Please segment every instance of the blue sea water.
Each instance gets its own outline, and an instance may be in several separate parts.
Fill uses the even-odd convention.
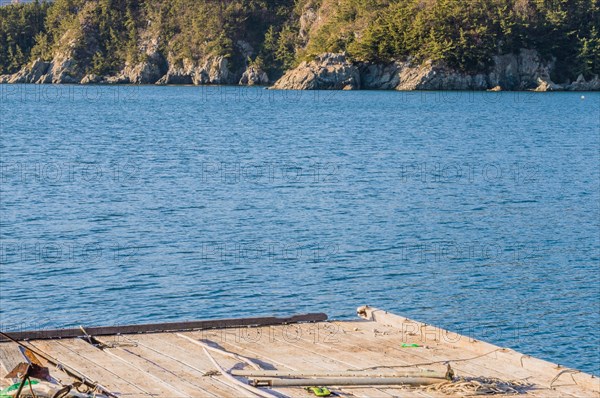
[[[600,93],[369,92],[300,92],[231,87],[126,87],[1,85],[0,290],[0,322],[3,330],[157,322],[165,321],[325,312],[332,318],[353,318],[356,306],[368,304],[585,371],[600,374]]]

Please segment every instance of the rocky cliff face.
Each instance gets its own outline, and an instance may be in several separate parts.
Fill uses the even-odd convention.
[[[208,58],[201,62],[197,62],[187,59],[170,65],[159,53],[149,55],[147,60],[134,65],[126,65],[118,74],[111,76],[100,76],[93,74],[83,75],[72,58],[66,57],[57,57],[50,62],[46,62],[39,59],[24,67],[18,72],[12,75],[6,75],[0,76],[0,83],[73,84],[157,84],[161,85],[176,84],[202,85],[209,84],[216,84],[265,85],[269,84],[269,78],[265,72],[259,68],[251,66],[241,71],[232,71],[228,58],[221,56]]]
[[[248,86],[257,85],[269,85],[269,79],[267,73],[260,68],[255,66],[250,66],[245,70],[240,79],[239,82],[240,85],[250,85]]]
[[[238,82],[229,68],[229,63],[228,59],[222,56],[217,57],[210,57],[201,63],[196,63],[188,59],[184,60],[180,65],[170,65],[165,75],[158,80],[155,84],[192,84],[196,85],[207,84],[234,84]]]
[[[62,0],[43,7],[37,7],[34,18],[8,17],[11,37],[20,35],[33,25],[41,32],[33,40],[20,40],[19,48],[2,46],[1,70],[14,72],[20,66],[18,73],[0,76],[0,83],[163,84],[220,84],[267,85],[273,82],[272,78],[282,76],[273,87],[278,89],[479,90],[599,90],[598,76],[586,81],[581,75],[575,81],[553,82],[550,76],[569,76],[572,80],[582,70],[587,78],[598,71],[597,43],[579,16],[590,8],[581,3],[568,9],[565,21],[556,22],[556,33],[535,44],[542,53],[556,52],[558,59],[556,63],[542,59],[535,50],[523,49],[516,53],[493,55],[492,49],[502,48],[512,52],[517,44],[530,42],[519,37],[538,37],[551,28],[553,11],[542,6],[538,11],[525,6],[540,22],[541,26],[533,26],[517,17],[522,7],[517,1],[500,20],[516,24],[519,35],[509,34],[496,26],[488,36],[495,39],[488,42],[473,37],[458,41],[456,27],[439,13],[453,12],[451,7],[433,7],[435,1],[407,0],[407,8],[394,1],[314,0],[289,0],[274,2],[249,2],[234,0],[223,3],[205,0],[145,0],[141,2],[120,2],[80,0],[77,7],[67,6],[68,1]],[[416,37],[433,36],[421,30],[422,26],[403,23],[423,17],[440,28],[435,35],[446,35],[453,44],[448,51],[419,51],[433,46],[435,42],[420,39],[406,47],[401,35],[395,36],[394,32],[409,32]],[[400,54],[393,63],[356,63],[354,59],[388,59]],[[464,6],[465,17],[478,27],[480,16]],[[426,59],[441,55],[459,70]],[[492,66],[482,73],[463,72],[475,69],[491,58]],[[403,58],[395,44],[411,49],[414,58]],[[477,51],[472,51],[471,42],[487,44]],[[43,54],[44,58],[30,62],[32,54]],[[292,70],[284,70],[302,59],[306,60]],[[349,55],[327,52],[347,50]],[[493,0],[484,0],[485,4],[494,5]],[[583,24],[580,30],[569,30]],[[398,43],[389,42],[394,36]]]
[[[600,90],[600,80],[597,76],[588,82],[581,76],[573,83],[557,84],[551,81],[550,75],[554,66],[552,62],[547,63],[543,62],[536,51],[524,49],[518,54],[508,54],[495,57],[494,65],[488,73],[472,74],[463,73],[429,62],[419,65],[412,64],[410,61],[385,64],[354,64],[348,61],[343,54],[323,54],[310,62],[303,62],[296,68],[287,72],[272,88],[278,89],[326,89],[419,90],[534,90],[538,91],[577,90]]]
[[[429,62],[417,65],[409,61],[384,64],[352,63],[344,54],[325,53],[308,62],[303,62],[296,68],[287,72],[274,84],[273,89],[316,90],[351,90],[356,89],[389,90],[490,90],[578,91],[600,90],[600,80],[599,76],[587,81],[580,75],[576,81],[559,84],[553,82],[550,77],[554,66],[553,62],[544,62],[535,50],[522,49],[518,54],[506,54],[495,57],[493,66],[488,73],[466,74]],[[118,74],[111,76],[83,75],[74,57],[75,42],[65,46],[67,50],[57,53],[51,61],[47,62],[38,59],[12,75],[0,76],[0,83],[77,84],[186,84],[193,85],[216,84],[268,85],[270,80],[265,72],[256,66],[251,66],[241,70],[233,70],[229,58],[222,56],[212,56],[200,61],[185,60],[176,62],[164,57],[158,50],[158,39],[147,39],[143,45],[146,59],[136,64],[127,64]]]
[[[381,90],[495,90],[572,91],[600,91],[600,77],[586,80],[580,75],[576,81],[557,84],[550,79],[553,63],[544,63],[535,50],[523,50],[518,54],[508,54],[495,57],[495,64],[488,73],[466,74],[429,62],[416,66],[409,61],[383,64],[351,63],[344,54],[325,53],[308,62],[303,62],[296,68],[287,72],[273,85],[273,89],[314,90],[351,90],[358,89]],[[134,65],[126,65],[120,73],[114,76],[82,75],[71,55],[67,53],[57,54],[50,63],[38,59],[12,75],[0,76],[0,83],[75,84],[186,84],[193,85],[216,84],[269,85],[269,78],[265,72],[256,66],[250,66],[241,71],[232,71],[228,58],[222,56],[206,58],[202,63],[186,59],[178,63],[170,63],[157,51],[149,51],[146,60]]]
[[[11,83],[27,83],[50,84],[75,84],[81,82],[82,74],[73,58],[73,54],[76,43],[69,40],[67,36],[61,39],[62,43],[61,50],[56,52],[52,60],[48,62],[37,59],[25,66],[15,74],[0,77],[0,82]]]
[[[81,82],[81,73],[77,70],[75,62],[71,58],[65,57],[55,57],[52,61],[48,62],[37,59],[14,74],[0,77],[0,82],[11,83],[26,83],[49,84],[76,84]]]
[[[327,53],[317,57],[314,61],[308,62],[303,62],[295,69],[288,72],[276,82],[273,88],[280,89],[313,90],[320,89],[356,89],[360,88],[360,77],[359,68],[355,65],[349,62],[343,54]]]
[[[77,55],[75,49],[82,46],[82,42],[87,42],[84,47],[93,46],[93,32],[79,37],[79,41],[69,40],[69,32],[61,40],[61,50],[57,52],[52,60],[48,62],[38,59],[25,66],[15,74],[0,76],[0,83],[74,84],[187,84],[192,85],[223,84],[264,85],[269,84],[269,78],[265,72],[259,68],[252,66],[240,69],[233,67],[230,58],[223,56],[208,56],[199,60],[186,59],[182,60],[175,60],[171,54],[165,56],[159,51],[159,37],[145,37],[140,41],[139,48],[140,52],[143,56],[143,60],[135,64],[128,63],[117,73],[113,75],[100,76],[95,74],[84,74],[77,61]],[[243,56],[249,57],[253,50],[248,43],[240,41],[238,45]]]

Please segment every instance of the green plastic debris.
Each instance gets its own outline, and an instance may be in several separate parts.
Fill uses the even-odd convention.
[[[310,392],[312,392],[315,396],[320,397],[328,397],[332,395],[331,391],[329,390],[325,387],[306,387],[305,389]]]
[[[411,348],[420,347],[420,345],[414,343],[410,344],[404,343],[401,345],[401,347],[406,348]]]
[[[10,393],[18,390],[21,383],[22,382],[18,382],[4,389],[0,390],[0,398],[12,398],[12,394],[10,394]],[[29,380],[25,382],[24,387],[26,387],[30,385],[34,385],[39,384],[39,381],[35,380]]]

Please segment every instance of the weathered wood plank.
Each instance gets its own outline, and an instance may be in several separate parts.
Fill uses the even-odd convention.
[[[120,376],[134,384],[143,390],[148,392],[152,395],[175,397],[189,398],[180,388],[169,384],[130,363],[114,357],[103,351],[80,339],[66,339],[59,342],[64,347],[92,362],[97,366],[111,371],[113,373]]]
[[[490,343],[474,339],[427,324],[409,319],[405,317],[367,306],[359,308],[360,316],[382,325],[388,325],[404,331],[409,330],[417,330],[425,342],[428,336],[443,336],[443,340],[453,342],[454,346],[459,347],[482,354],[501,348]],[[562,386],[565,393],[571,392],[580,393],[580,389],[592,391],[600,395],[600,380],[592,375],[572,369],[565,368],[549,362],[520,353],[510,349],[503,349],[496,352],[498,358],[502,357],[505,364],[511,364],[518,368],[523,368],[529,372],[535,372],[540,377],[545,377],[552,381],[559,372],[565,372],[578,388],[571,389],[569,384],[554,383],[553,387]]]
[[[159,383],[172,391],[175,391],[185,397],[192,398],[200,393],[210,397],[219,397],[211,393],[204,387],[189,381],[189,377],[176,370],[169,369],[157,363],[145,352],[142,354],[132,352],[134,350],[114,348],[108,348],[103,350],[106,353],[115,357],[138,371],[146,374],[154,379]]]
[[[101,384],[111,391],[121,396],[127,396],[128,398],[139,397],[146,397],[151,396],[150,392],[136,385],[135,379],[131,380],[127,380],[125,375],[115,372],[119,369],[107,369],[98,365],[92,360],[85,357],[60,344],[56,339],[51,341],[37,341],[29,343],[39,349],[60,360],[60,362],[76,369],[88,379]]]
[[[231,319],[206,320],[168,323],[117,326],[97,327],[86,327],[86,331],[89,335],[96,336],[103,336],[123,334],[148,333],[156,333],[178,331],[210,329],[220,329],[236,327],[245,327],[271,325],[278,325],[303,322],[319,322],[327,319],[327,315],[323,313],[312,313],[310,314],[303,314],[286,317],[262,317]],[[50,330],[37,330],[8,333],[14,340],[39,340],[65,338],[85,337],[87,335],[80,329],[54,329]],[[10,341],[3,336],[0,336],[0,343]]]
[[[479,349],[473,349],[468,345],[454,345],[457,340],[453,339],[449,341],[429,339],[425,347],[404,349],[399,347],[405,337],[392,326],[376,325],[370,323],[357,322],[354,328],[364,332],[356,336],[357,343],[366,351],[370,351],[375,355],[381,355],[382,350],[391,357],[401,357],[407,360],[412,357],[409,362],[416,363],[422,363],[438,361],[442,362],[449,361],[458,375],[474,377],[473,376],[493,377],[506,380],[525,379],[537,386],[538,390],[528,393],[534,396],[542,396],[551,395],[549,386],[533,373],[498,359],[497,355],[503,348],[491,345],[491,350],[486,352]],[[579,397],[585,391],[578,387],[574,388],[568,387],[560,389],[563,396]],[[380,333],[375,337],[365,337],[376,328]],[[340,326],[350,333],[347,323],[340,323]]]
[[[143,335],[143,344],[155,345],[156,350],[167,351],[169,355],[188,366],[202,369],[203,371],[214,372],[216,369],[210,361],[200,346],[193,343],[174,334],[161,335],[158,341],[159,335]],[[237,360],[211,352],[214,359],[225,369],[239,369],[243,368],[244,364]],[[240,393],[236,390],[232,394],[230,391],[233,387],[230,381],[219,375],[215,376],[210,376],[210,380],[221,384],[219,388],[225,388],[230,389],[228,393],[221,396],[239,396]],[[284,395],[290,397],[296,397],[295,392],[296,388],[290,388],[291,393]],[[306,394],[302,390],[303,398]]]
[[[178,346],[174,346],[166,341],[169,334],[151,335],[125,337],[129,341],[135,342],[138,346],[112,349],[107,349],[126,359],[131,358],[132,355],[149,362],[161,370],[157,375],[173,381],[177,378],[186,386],[186,392],[188,387],[200,391],[205,391],[207,396],[213,396],[218,397],[239,395],[239,392],[214,376],[204,374],[213,368],[206,358],[204,353],[191,350],[183,350]]]
[[[308,346],[304,348],[299,341],[295,343],[302,349],[308,349],[312,346],[318,347],[312,349],[353,364],[355,368],[363,368],[373,366],[400,365],[407,365],[425,361],[422,357],[413,358],[414,349],[408,348],[399,352],[403,354],[409,354],[409,357],[390,354],[387,344],[376,343],[377,351],[366,350],[365,342],[351,337],[354,333],[364,335],[370,340],[378,341],[383,335],[394,339],[394,335],[385,335],[386,331],[380,327],[378,338],[374,336],[372,329],[361,330],[358,326],[377,326],[361,322],[342,322],[343,327],[333,325],[329,323],[318,324],[319,328],[315,329],[314,325],[304,325],[298,326],[305,330],[299,334]],[[399,397],[412,396],[448,397],[444,394],[431,391],[421,391],[417,389],[408,389],[388,388],[383,390],[388,393]],[[531,391],[528,395],[534,397],[540,396],[557,398],[562,396],[559,392],[544,390],[540,393]],[[406,343],[415,342],[410,340],[412,336],[408,336]],[[423,368],[435,368],[433,365],[428,365]],[[400,341],[394,341],[394,345],[399,345]]]
[[[337,333],[341,330],[331,323],[322,323],[313,325],[292,325],[296,332],[293,339],[287,339],[286,343],[297,348],[297,350],[310,352],[317,357],[335,358],[338,362],[347,366],[346,370],[359,369],[370,366],[374,366],[390,364],[390,359],[385,355],[380,354],[375,358],[368,358],[363,355],[363,350],[352,341],[343,333]],[[381,396],[403,396],[432,397],[433,395],[417,390],[410,390],[402,388],[378,387],[376,392],[374,388],[368,390],[372,393],[377,392],[384,395]],[[354,388],[344,386],[343,391],[354,391]],[[343,342],[345,349],[342,351],[339,347]],[[439,370],[442,371],[446,368],[442,366]],[[382,373],[387,372],[384,368]],[[393,371],[389,370],[388,373]]]
[[[271,324],[272,320],[292,318],[249,318],[225,324],[222,329],[204,327],[217,325],[203,322],[203,327],[188,329],[182,334],[199,341],[208,340],[219,348],[251,359],[259,363],[260,368],[296,371],[358,371],[362,369],[375,368],[384,373],[387,366],[390,372],[414,368],[443,370],[445,362],[450,361],[458,376],[495,377],[505,380],[527,380],[537,388],[526,392],[530,398],[589,397],[600,397],[600,379],[521,354],[512,350],[499,347],[378,310],[372,309],[371,320],[334,322],[294,323],[290,322]],[[141,334],[137,328],[134,334],[97,338],[108,344],[101,350],[81,339],[34,340],[29,342],[64,364],[72,367],[125,398],[155,396],[190,398],[203,397],[237,397],[241,395],[221,374],[210,372],[216,370],[202,347],[176,333],[154,333],[161,327],[169,328],[180,323],[149,325]],[[443,393],[416,388],[384,386],[365,387],[334,388],[343,397],[392,397],[447,398]],[[0,372],[26,360],[14,343],[1,343],[0,348]],[[240,358],[231,358],[224,353],[210,353],[223,369],[250,369]],[[280,387],[269,391],[281,397],[306,398],[308,394],[300,387]],[[70,382],[71,378],[50,365],[51,374]],[[421,347],[402,347],[403,343],[417,343]],[[261,326],[256,326],[256,319],[261,319],[267,323]],[[559,378],[550,389],[553,377],[560,374]]]
[[[223,338],[221,334],[209,331],[205,332],[191,333],[187,333],[190,337],[201,338],[208,338],[228,348],[228,350],[245,355],[249,353],[254,357],[278,366],[288,370],[319,370],[323,371],[330,370],[343,370],[347,369],[348,364],[342,363],[338,359],[325,356],[306,350],[299,349],[285,340],[283,333],[273,333],[266,328],[261,328],[264,330],[256,330],[257,334],[246,338],[239,338],[237,343],[218,340]],[[357,396],[372,396],[375,391],[383,397],[389,397],[389,394],[373,388],[357,388],[352,388],[352,393]]]
[[[180,347],[186,352],[197,350],[199,347],[185,339],[173,335],[169,335],[166,340],[167,344],[171,344]],[[268,390],[277,393],[281,393],[285,397],[299,397],[306,398],[306,391],[299,387],[280,387],[275,389]],[[214,358],[226,368],[238,368],[234,366],[237,362],[229,360],[225,357],[214,353]],[[253,360],[259,360],[259,364],[261,364],[260,359],[255,356],[248,355],[248,352],[242,349],[236,349],[231,351],[247,357]],[[221,340],[215,339],[219,343],[219,347],[223,349],[231,349],[231,347],[224,347]],[[202,358],[206,354],[200,354]],[[264,361],[261,365],[267,365]],[[231,340],[235,340],[235,339],[230,336]],[[203,334],[203,338],[208,337]],[[152,336],[143,336],[147,338]]]
[[[22,353],[18,345],[15,343],[10,342],[5,344],[0,344],[0,372],[2,372],[0,376],[0,386],[5,387],[12,384],[18,380],[16,379],[5,379],[4,377],[20,363],[27,362],[25,357]]]

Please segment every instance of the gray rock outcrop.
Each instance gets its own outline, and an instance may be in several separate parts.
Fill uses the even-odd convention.
[[[125,78],[132,84],[155,84],[165,73],[165,63],[160,55],[156,55],[156,56],[138,64],[134,65],[126,65],[121,74]]]
[[[508,54],[495,57],[494,64],[487,73],[471,74],[463,73],[430,61],[418,64],[410,60],[379,64],[350,62],[344,54],[325,53],[308,62],[302,62],[297,68],[288,71],[273,85],[275,89],[315,90],[321,89],[424,90],[477,90],[594,91],[600,90],[600,79],[597,75],[587,81],[581,74],[575,81],[558,84],[552,81],[550,76],[554,67],[554,61],[543,61],[536,51],[523,49],[517,54]],[[232,71],[229,58],[222,56],[214,56],[198,61],[187,59],[170,63],[158,52],[158,40],[147,41],[145,61],[132,65],[128,64],[115,76],[84,75],[69,52],[57,53],[51,61],[35,60],[14,74],[0,76],[0,83],[77,84],[185,84],[191,85],[218,84],[269,85],[269,78],[263,70],[255,66]]]
[[[77,64],[71,57],[54,57],[51,67],[46,75],[41,77],[37,83],[69,84],[76,84],[80,82],[83,77],[83,73],[77,68]]]
[[[484,90],[488,88],[488,83],[485,75],[481,74],[468,74],[460,73],[447,67],[434,66],[432,62],[427,62],[422,65],[416,67],[406,63],[399,71],[399,83],[395,88],[398,90]]]
[[[78,71],[73,60],[65,57],[57,57],[50,62],[46,62],[39,59],[34,60],[31,64],[27,65],[7,79],[7,83],[12,83],[65,84],[75,84],[81,82],[81,75]]]
[[[155,84],[193,84],[197,85],[206,84],[232,84],[237,83],[229,69],[229,62],[227,58],[222,56],[210,57],[204,61],[201,65],[194,62],[188,59],[184,60],[177,65],[171,64],[165,75],[158,80]]]
[[[45,62],[40,59],[35,59],[31,64],[24,67],[21,70],[10,77],[7,82],[10,83],[35,83],[39,81],[47,72],[51,65],[49,62]]]
[[[144,60],[137,63],[127,63],[121,71],[117,75],[108,77],[101,79],[101,83],[116,84],[155,84],[167,71],[167,63],[163,56],[159,51],[159,41],[158,37],[148,36],[142,39],[139,48],[141,53],[144,54]]]
[[[317,90],[340,89],[356,89],[360,88],[360,76],[359,67],[346,60],[345,54],[326,53],[319,56],[314,60],[309,62],[303,62],[296,68],[287,72],[277,81],[273,87],[275,89]]]
[[[395,89],[400,82],[399,71],[403,68],[402,63],[396,62],[387,65],[379,64],[363,64],[359,66],[362,89],[385,90]]]
[[[249,66],[244,72],[240,78],[239,85],[246,85],[250,86],[255,85],[269,85],[269,79],[267,73],[258,67],[253,66]]]
[[[596,77],[588,81],[581,76],[574,83],[556,84],[550,78],[554,65],[554,61],[544,61],[535,50],[522,49],[518,54],[508,54],[495,57],[494,64],[488,73],[470,74],[456,71],[441,64],[435,64],[430,61],[418,65],[409,60],[402,62],[398,61],[386,64],[361,63],[356,65],[348,61],[343,54],[324,54],[309,62],[304,62],[293,70],[289,71],[273,86],[277,89],[336,89],[353,88],[384,90],[392,89],[399,90],[524,90],[547,91],[574,90],[600,90],[600,79]]]
[[[229,67],[229,63],[228,59],[223,56],[219,56],[217,57],[212,57],[208,58],[202,67],[200,71],[199,76],[207,76],[208,80],[200,80],[194,84],[230,84],[235,82],[230,79],[230,74]]]
[[[572,91],[596,91],[600,90],[600,79],[598,75],[595,76],[587,82],[583,75],[579,75],[576,81],[572,83],[564,86],[565,90]]]
[[[60,40],[60,50],[54,53],[53,59],[49,63],[43,75],[31,83],[46,84],[78,84],[84,76],[83,72],[76,61],[74,55],[75,50],[81,38],[78,39],[70,36],[67,31]]]
[[[521,49],[519,54],[507,54],[493,57],[494,65],[488,76],[490,86],[499,86],[504,89],[515,90],[523,90],[534,89],[539,86],[541,80],[548,83],[551,87],[550,73],[554,66],[554,61],[544,62],[540,57],[537,51],[528,49]]]
[[[80,84],[97,84],[101,82],[102,82],[103,79],[101,77],[94,74],[91,74],[84,76],[80,82]]]
[[[555,91],[560,91],[564,90],[564,87],[551,81],[549,78],[545,78],[539,77],[537,83],[537,87],[533,90],[538,92]]]
[[[318,4],[312,1],[306,4],[300,16],[299,21],[299,32],[298,36],[300,40],[301,45],[304,47],[307,43],[309,39],[311,29],[312,29],[318,19]]]

